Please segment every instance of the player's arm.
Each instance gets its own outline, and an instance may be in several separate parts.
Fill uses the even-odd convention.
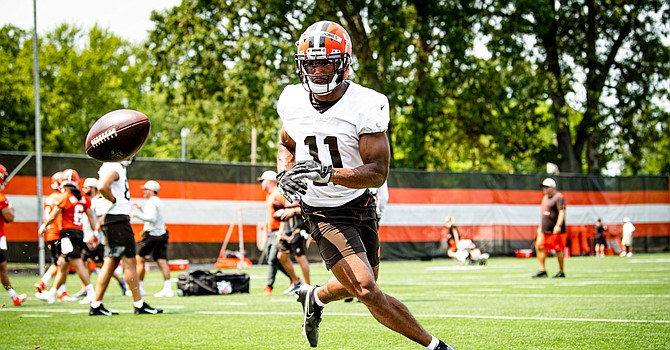
[[[291,169],[295,163],[295,153],[296,145],[295,141],[291,138],[282,126],[280,133],[280,141],[278,146],[277,159],[277,172],[279,173],[285,170]]]
[[[6,223],[10,223],[14,221],[15,219],[15,211],[10,202],[8,205],[0,210],[2,214],[3,219]]]
[[[460,236],[457,228],[455,227],[454,226],[453,233],[454,239],[456,244],[458,244],[460,240]]]
[[[553,232],[555,233],[559,233],[561,232],[564,221],[565,215],[565,208],[559,210],[557,221],[555,227],[553,228]]]
[[[145,205],[144,208],[140,208],[141,211],[135,212],[134,216],[139,219],[145,222],[155,223],[158,218],[158,209],[156,205],[152,201],[148,201]]]
[[[39,227],[38,232],[40,235],[43,234],[46,229],[61,213],[63,209],[59,206],[55,206],[49,213],[45,218],[41,226]]]
[[[85,212],[87,216],[89,224],[92,230],[96,231],[97,221],[95,215],[94,215],[92,210],[89,206],[89,208],[87,208]]]
[[[119,179],[119,175],[116,171],[112,170],[106,172],[100,177],[98,182],[99,190],[102,196],[110,202],[115,203],[116,200],[112,193],[111,188],[112,183]]]
[[[344,186],[350,188],[374,188],[381,187],[386,180],[389,171],[390,151],[388,140],[384,131],[379,133],[361,134],[359,142],[359,150],[364,164],[358,167],[352,169],[348,168],[333,168],[332,174],[330,180],[332,183]]]

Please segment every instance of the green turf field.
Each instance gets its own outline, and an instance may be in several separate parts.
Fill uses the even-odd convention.
[[[383,290],[404,302],[429,332],[461,349],[670,349],[670,254],[639,254],[631,258],[611,257],[602,259],[591,257],[573,257],[566,261],[566,279],[530,279],[537,268],[535,259],[492,258],[486,266],[461,266],[449,260],[382,262],[379,282]],[[301,333],[302,313],[294,297],[285,296],[280,293],[289,283],[285,277],[279,276],[274,297],[263,297],[262,292],[265,283],[266,265],[242,270],[251,275],[251,293],[219,296],[179,297],[160,299],[151,296],[163,286],[158,273],[154,268],[145,281],[149,296],[144,297],[152,306],[166,309],[163,315],[134,315],[130,298],[121,296],[117,284],[112,280],[104,302],[107,308],[121,311],[120,315],[112,317],[89,317],[87,306],[63,302],[50,305],[35,299],[32,285],[36,280],[35,276],[12,275],[12,280],[18,292],[28,292],[29,299],[23,307],[14,307],[6,293],[1,293],[0,302],[9,304],[0,310],[0,349],[186,349],[309,349]],[[361,303],[336,302],[327,306],[320,330],[320,349],[423,349],[378,324]],[[322,284],[330,275],[321,264],[312,264],[313,282]],[[70,275],[69,291],[74,292],[79,288],[76,276]],[[556,273],[556,259],[548,259],[549,274]]]

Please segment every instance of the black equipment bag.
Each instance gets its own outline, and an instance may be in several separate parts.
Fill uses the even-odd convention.
[[[187,273],[183,273],[179,275],[177,285],[183,296],[200,295],[216,295],[220,294],[219,290],[217,286],[217,282],[226,281],[230,283],[232,288],[232,293],[249,293],[250,276],[245,273],[225,274],[220,271],[213,272],[202,270],[194,270]]]

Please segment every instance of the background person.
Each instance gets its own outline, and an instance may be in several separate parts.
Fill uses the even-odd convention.
[[[602,224],[602,220],[598,217],[596,224],[596,235],[594,240],[595,246],[595,257],[605,257],[605,248],[606,244],[605,233],[608,227]]]
[[[278,252],[277,257],[286,270],[293,270],[293,263],[290,255],[294,255],[303,275],[304,283],[310,284],[310,269],[309,262],[306,255],[307,249],[307,241],[306,237],[308,229],[302,217],[300,208],[296,202],[282,209],[278,210],[275,214],[281,221],[279,232],[280,236],[278,244]],[[294,293],[301,288],[301,281],[297,283],[292,283],[290,287],[283,293],[289,295]]]
[[[57,293],[61,286],[65,284],[69,266],[72,266],[84,285],[87,293],[93,294],[94,290],[90,280],[90,272],[84,265],[82,259],[82,251],[85,247],[82,223],[82,216],[87,216],[89,226],[94,229],[96,221],[90,208],[91,203],[89,198],[78,190],[79,176],[75,169],[67,169],[62,172],[61,193],[54,198],[53,208],[40,227],[39,233],[43,234],[48,226],[60,217],[61,226],[60,237],[61,253],[58,259],[58,270],[55,282],[50,291],[42,293],[39,298],[53,304],[56,300],[69,301],[77,300],[65,292]]]
[[[114,272],[120,261],[122,261],[126,280],[132,294],[134,310],[134,314],[158,314],[164,311],[160,309],[152,308],[142,298],[139,291],[139,281],[136,268],[136,246],[129,216],[131,207],[126,168],[132,160],[121,162],[104,162],[99,170],[99,189],[102,196],[113,204],[104,217],[104,221],[101,226],[107,240],[106,256],[97,281],[95,298],[91,303],[89,315],[94,316],[102,315],[111,316],[119,313],[107,310],[102,303],[105,292]]]
[[[168,233],[166,229],[163,213],[163,205],[161,200],[158,195],[160,189],[160,185],[157,181],[150,180],[141,186],[143,193],[143,197],[147,200],[143,208],[138,202],[134,204],[137,210],[130,213],[130,216],[138,219],[144,222],[142,238],[138,245],[137,262],[137,272],[139,280],[140,294],[144,294],[145,262],[150,255],[157,264],[162,274],[164,283],[162,290],[153,295],[156,297],[174,297],[170,277],[170,272],[167,260]]]
[[[285,199],[279,193],[277,187],[276,172],[271,170],[266,170],[257,180],[261,182],[261,187],[266,196],[266,220],[267,238],[265,250],[268,261],[268,270],[266,286],[264,289],[264,296],[272,296],[277,270],[288,276],[292,283],[292,279],[282,264],[278,259],[278,234],[281,222],[275,215],[276,211],[284,208]]]
[[[39,299],[42,293],[47,291],[47,287],[52,278],[56,277],[58,269],[58,259],[61,254],[61,247],[60,238],[61,224],[60,215],[58,218],[45,228],[44,232],[39,236],[43,236],[51,259],[52,263],[44,274],[34,285],[38,295],[36,295]],[[62,172],[58,171],[51,176],[51,182],[50,186],[53,191],[48,195],[43,204],[44,210],[44,216],[47,218],[54,209],[56,198],[59,197],[61,192]],[[58,293],[62,293],[66,291],[64,283]]]
[[[635,227],[631,221],[629,217],[624,217],[623,221],[622,234],[621,244],[623,248],[622,253],[621,251],[621,256],[632,257],[633,255],[633,232],[635,231]]]
[[[97,188],[97,178],[86,178],[82,187],[82,192],[91,198],[91,210],[92,210],[97,222],[95,229],[91,229],[88,223],[88,219],[85,215],[83,218],[84,240],[86,245],[82,253],[82,259],[85,263],[91,261],[96,265],[95,270],[97,274],[104,263],[105,237],[100,231],[100,224],[104,215],[111,206],[111,203],[101,196]],[[94,295],[89,295],[84,288],[74,295],[76,297],[87,297],[83,300],[79,302],[83,304],[91,302]],[[125,295],[126,288],[124,279],[115,272],[112,277],[118,282],[121,289],[121,294]]]
[[[20,306],[25,302],[27,298],[26,294],[17,294],[12,285],[8,275],[6,254],[7,248],[7,242],[5,232],[5,224],[14,222],[15,216],[15,211],[12,205],[6,197],[3,192],[8,175],[9,175],[4,165],[0,164],[0,230],[0,281],[12,300],[14,306]]]
[[[440,244],[441,250],[446,249],[447,253],[447,256],[455,260],[458,260],[457,255],[457,246],[460,240],[459,230],[455,224],[455,219],[452,215],[445,216],[445,223]]]
[[[541,184],[544,195],[541,202],[541,224],[537,227],[536,249],[536,253],[539,264],[539,271],[531,277],[536,278],[543,278],[548,276],[546,270],[545,262],[547,251],[554,250],[558,261],[559,271],[553,278],[564,278],[564,253],[566,238],[565,213],[566,213],[566,202],[562,194],[556,190],[556,183],[554,179],[550,178],[545,178]]]
[[[303,334],[313,348],[318,345],[319,327],[323,307],[330,302],[355,296],[363,303],[378,322],[431,350],[453,348],[429,334],[415,319],[404,304],[382,291],[377,283],[379,263],[379,248],[378,225],[375,201],[368,189],[382,186],[388,175],[390,150],[386,133],[390,117],[388,98],[382,94],[347,80],[350,69],[352,43],[347,31],[339,24],[328,21],[321,21],[308,26],[297,42],[297,53],[295,57],[301,84],[287,85],[278,100],[277,110],[282,122],[277,158],[277,169],[283,171],[278,178],[281,191],[290,202],[301,196],[301,209],[327,268],[334,274],[325,285],[316,288],[305,284],[298,293],[298,300],[302,305],[305,316],[303,320]]]

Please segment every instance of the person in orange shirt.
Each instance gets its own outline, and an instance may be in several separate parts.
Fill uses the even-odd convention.
[[[5,253],[7,246],[6,238],[4,228],[6,223],[10,223],[14,221],[15,217],[15,212],[12,205],[1,191],[4,189],[8,175],[6,168],[1,163],[0,165],[0,236],[0,281],[6,290],[12,301],[15,306],[21,306],[27,299],[26,294],[17,294],[13,288],[7,272],[7,261]]]
[[[85,214],[88,218],[91,229],[95,228],[96,220],[91,209],[91,202],[89,197],[81,193],[78,188],[79,176],[74,169],[63,170],[63,179],[61,183],[62,193],[54,200],[54,208],[49,214],[40,228],[40,233],[44,233],[47,227],[61,215],[61,252],[58,262],[58,272],[54,285],[50,291],[41,295],[41,299],[51,303],[57,301],[57,290],[65,282],[68,266],[72,265],[85,286],[88,295],[93,295],[95,291],[90,282],[89,272],[83,263],[81,257],[85,244],[83,240],[82,218]],[[80,303],[90,303],[91,300],[83,299]]]
[[[41,278],[34,285],[38,294],[46,291],[49,281],[56,276],[58,269],[57,262],[61,252],[60,234],[61,226],[60,215],[51,224],[47,226],[43,234],[46,243],[52,259],[52,264]],[[60,196],[61,192],[60,188],[63,177],[63,173],[60,171],[53,174],[51,178],[51,187],[53,191],[47,198],[44,203],[44,214],[47,218],[54,209],[56,198]],[[64,299],[70,302],[69,295],[65,292],[64,284],[58,292],[57,299]]]
[[[261,186],[266,195],[266,215],[267,239],[265,251],[267,255],[268,263],[269,267],[266,286],[264,292],[264,296],[271,296],[277,272],[280,271],[286,275],[292,282],[296,281],[299,282],[300,280],[293,271],[293,278],[277,257],[278,253],[278,234],[281,221],[274,217],[276,211],[284,207],[285,199],[278,193],[276,178],[276,172],[267,169],[257,180],[261,182]]]

